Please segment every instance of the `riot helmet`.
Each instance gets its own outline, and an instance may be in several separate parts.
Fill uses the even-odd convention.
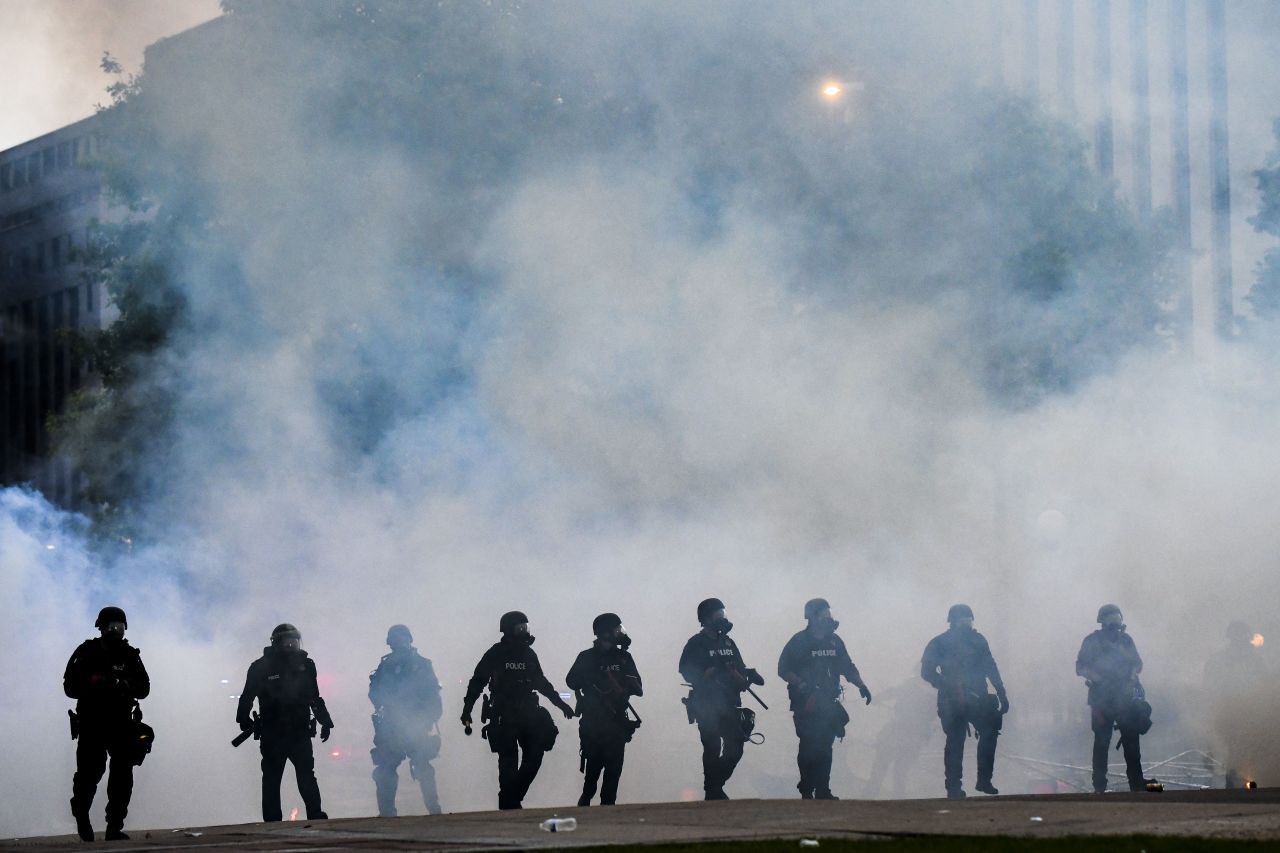
[[[505,637],[521,640],[530,646],[534,643],[534,637],[528,632],[528,617],[521,611],[509,611],[500,617],[500,630]]]
[[[123,638],[127,625],[127,618],[123,609],[115,606],[106,606],[101,609],[94,624],[95,628],[99,629],[103,637],[118,639]]]
[[[288,623],[281,623],[273,629],[270,640],[272,647],[290,651],[298,650],[301,646],[301,633],[296,627]]]
[[[1123,628],[1123,618],[1121,610],[1117,605],[1109,603],[1100,607],[1097,614],[1097,622],[1105,628]]]
[[[413,642],[413,638],[409,628],[402,624],[397,624],[389,627],[386,638],[386,644],[394,650],[410,648]]]

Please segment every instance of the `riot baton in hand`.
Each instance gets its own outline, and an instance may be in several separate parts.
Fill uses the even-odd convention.
[[[749,685],[745,688],[747,692],[749,692],[756,701],[761,705],[763,709],[768,710],[768,706],[763,701],[755,692],[752,687]]]
[[[639,724],[643,722],[640,716],[636,711],[628,699],[626,706],[629,711],[635,716],[636,723]]]
[[[233,747],[238,747],[251,737],[257,739],[260,735],[260,718],[258,712],[253,712],[252,717],[252,725],[250,729],[243,731],[230,742]]]

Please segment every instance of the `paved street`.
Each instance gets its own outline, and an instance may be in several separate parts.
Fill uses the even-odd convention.
[[[936,800],[806,802],[795,800],[744,800],[716,803],[653,803],[604,808],[533,809],[515,812],[471,812],[432,817],[377,818],[152,830],[130,827],[131,841],[110,844],[109,850],[388,851],[427,850],[491,850],[769,838],[886,836],[907,834],[1014,835],[1130,834],[1142,833],[1280,840],[1280,788],[1248,792],[1207,791],[1146,794],[1023,796],[976,798],[961,802]],[[5,849],[52,851],[85,849],[75,836],[0,841]],[[554,814],[579,820],[576,832],[551,834],[539,829],[538,823]]]

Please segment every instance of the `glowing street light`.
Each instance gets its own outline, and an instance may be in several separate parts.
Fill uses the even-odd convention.
[[[838,99],[844,92],[844,87],[838,83],[833,81],[829,81],[822,86],[821,91],[822,95],[827,99],[832,101]]]

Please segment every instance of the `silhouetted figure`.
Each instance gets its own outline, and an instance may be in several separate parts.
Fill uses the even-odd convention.
[[[1149,730],[1151,724],[1150,707],[1145,700],[1145,692],[1138,678],[1143,664],[1132,638],[1126,633],[1120,608],[1112,603],[1099,608],[1097,619],[1102,627],[1085,637],[1077,658],[1076,673],[1086,679],[1094,740],[1092,760],[1094,792],[1106,792],[1109,754],[1113,729],[1119,729],[1130,791],[1145,791],[1147,782],[1142,773],[1139,736]]]
[[[728,635],[733,626],[725,616],[724,604],[717,598],[703,600],[697,607],[697,616],[702,629],[687,641],[679,661],[679,672],[692,689],[686,701],[690,721],[697,723],[702,749],[705,800],[728,800],[724,787],[742,757],[744,746],[754,727],[754,713],[741,707],[741,694],[752,684],[762,685],[764,681],[758,672],[745,666],[735,642]]]
[[[850,718],[840,701],[843,691],[840,681],[842,677],[857,688],[861,697],[869,704],[872,698],[841,638],[835,632],[840,623],[832,618],[828,601],[816,597],[805,604],[804,611],[807,627],[793,636],[784,647],[778,663],[778,675],[787,682],[790,705],[799,742],[797,760],[800,778],[797,786],[803,799],[838,799],[830,790],[833,742],[838,737],[843,738]]]
[[[1233,620],[1226,629],[1227,645],[1211,656],[1204,667],[1204,682],[1209,706],[1214,708],[1214,727],[1224,739],[1227,788],[1242,788],[1251,779],[1260,761],[1259,737],[1268,727],[1259,721],[1267,719],[1275,706],[1274,686],[1262,650],[1254,645],[1255,633],[1248,624],[1240,620]]]
[[[298,788],[309,820],[326,819],[314,770],[314,757],[311,739],[315,734],[315,724],[320,724],[320,741],[327,741],[334,724],[318,688],[316,664],[301,647],[301,633],[292,625],[286,623],[276,626],[262,656],[250,665],[237,707],[237,721],[242,731],[252,731],[256,725],[251,715],[255,698],[261,711],[257,725],[260,736],[263,821],[270,822],[282,820],[280,788],[286,761],[293,763]]]
[[[369,698],[374,707],[374,746],[371,753],[379,816],[388,817],[397,815],[398,766],[408,757],[411,776],[419,783],[426,808],[433,815],[441,813],[432,761],[439,755],[441,740],[436,726],[442,714],[441,688],[430,661],[419,654],[412,644],[413,638],[407,625],[392,625],[385,641],[392,651],[381,659],[377,668],[370,676]]]
[[[927,703],[923,694],[930,689],[913,674],[909,679],[877,693],[877,704],[883,706],[887,701],[891,708],[891,717],[876,734],[874,757],[863,796],[867,798],[877,798],[881,794],[886,776],[891,772],[893,777],[891,795],[895,800],[905,796],[907,775],[933,734],[933,727],[936,716]]]
[[[961,799],[965,797],[963,789],[963,752],[969,725],[973,726],[977,736],[977,780],[974,789],[989,794],[999,793],[992,781],[997,740],[1001,730],[1003,717],[1009,711],[1009,702],[1004,685],[986,639],[973,628],[974,615],[969,605],[955,604],[948,611],[949,630],[931,640],[924,651],[921,669],[922,678],[936,688],[938,714],[946,740],[944,748],[944,780],[948,799]],[[995,690],[994,696],[987,689],[988,680]]]
[[[78,740],[71,806],[80,839],[94,841],[89,811],[110,756],[110,770],[107,783],[106,840],[123,840],[129,838],[122,830],[132,794],[134,765],[141,762],[135,742],[135,721],[141,719],[137,701],[149,695],[150,682],[138,649],[132,647],[124,637],[128,624],[123,609],[109,605],[101,610],[94,624],[101,636],[79,644],[69,660],[64,675],[64,693],[77,701],[72,718],[72,738]]]
[[[558,732],[549,712],[538,704],[537,693],[541,693],[568,718],[573,718],[575,712],[562,698],[543,673],[537,655],[531,648],[535,638],[529,632],[527,616],[513,610],[500,618],[501,640],[484,653],[468,685],[461,720],[468,735],[472,725],[471,711],[482,690],[489,688],[481,720],[487,724],[481,732],[498,758],[499,780],[498,809],[519,809],[541,765],[545,753],[553,748]]]
[[[578,705],[581,764],[584,774],[584,786],[577,805],[589,807],[603,772],[603,783],[600,789],[601,805],[615,805],[619,781],[625,758],[625,748],[640,723],[627,715],[630,697],[643,695],[642,682],[633,659],[628,650],[631,643],[619,616],[613,613],[602,613],[591,624],[596,639],[591,647],[579,653],[566,678],[567,686],[576,693]]]

